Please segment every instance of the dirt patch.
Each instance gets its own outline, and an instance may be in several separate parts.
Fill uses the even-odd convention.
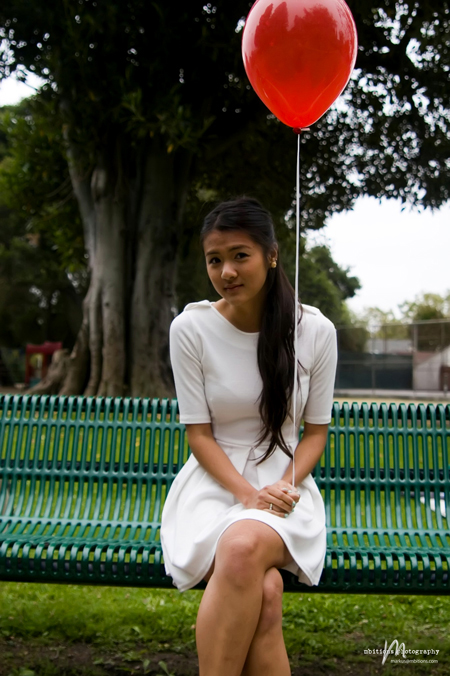
[[[190,651],[176,652],[150,652],[148,645],[136,643],[131,646],[106,649],[92,644],[78,643],[54,643],[50,645],[43,645],[13,637],[0,638],[0,676],[128,676],[132,674],[151,676],[198,676],[198,660],[196,654]],[[373,676],[393,673],[388,666],[372,660],[335,658],[324,659],[307,656],[297,655],[292,657],[292,676]],[[424,674],[424,671],[396,665],[395,674],[400,675]],[[447,671],[428,667],[426,671],[427,676],[434,674],[443,676]]]
[[[70,644],[56,643],[49,646],[22,641],[20,638],[0,639],[0,676],[11,676],[27,670],[27,676],[99,676],[123,676],[131,674],[144,674],[148,676],[166,676],[170,674],[176,676],[198,676],[198,660],[196,654],[189,652],[178,653],[170,652],[151,653],[145,644],[134,644],[131,650],[117,649],[105,649],[91,644],[79,643]]]

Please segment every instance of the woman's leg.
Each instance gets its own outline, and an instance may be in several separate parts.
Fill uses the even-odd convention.
[[[255,520],[243,520],[231,525],[223,534],[218,543],[215,557],[214,570],[203,596],[197,619],[197,645],[199,658],[200,676],[240,676],[259,624],[263,606],[264,583],[267,571],[274,567],[281,567],[292,559],[282,539],[275,530],[263,523]],[[278,669],[277,676],[284,676],[284,672]],[[259,636],[262,642],[262,631]]]
[[[270,568],[266,573],[263,584],[263,595],[261,611],[257,627],[250,646],[241,676],[259,676],[263,674],[269,676],[290,676],[291,672],[282,630],[282,605],[283,581],[280,572],[275,568]],[[214,569],[214,562],[204,579],[208,582]]]
[[[283,582],[280,572],[275,568],[270,568],[266,573],[263,584],[263,598],[261,611],[257,627],[249,649],[242,676],[290,676],[291,672],[282,631],[282,606]]]

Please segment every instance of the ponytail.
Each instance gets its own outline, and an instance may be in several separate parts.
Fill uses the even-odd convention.
[[[269,446],[258,464],[272,455],[278,445],[291,458],[292,454],[283,437],[282,427],[286,419],[290,414],[290,406],[293,390],[293,378],[295,359],[294,337],[297,333],[294,329],[295,317],[295,293],[279,260],[276,268],[269,269],[267,281],[269,285],[257,350],[258,365],[263,383],[259,406],[259,411],[265,428],[257,442],[259,445],[270,436]],[[301,306],[299,320],[301,322]]]

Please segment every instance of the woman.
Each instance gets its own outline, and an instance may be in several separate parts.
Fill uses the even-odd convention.
[[[333,324],[314,307],[302,305],[298,328],[294,330],[294,291],[282,269],[271,215],[254,199],[245,197],[220,204],[206,218],[200,235],[209,277],[221,299],[214,303],[207,300],[188,304],[170,325],[170,351],[181,421],[185,426],[192,455],[177,476],[166,499],[162,517],[161,539],[166,570],[180,591],[191,588],[203,579],[208,582],[197,614],[196,636],[201,676],[288,676],[290,669],[282,633],[282,578],[278,569],[290,570],[309,586],[318,584],[323,567],[326,545],[324,502],[311,474],[324,449],[331,412],[336,363],[336,334]],[[297,393],[296,431],[293,427],[294,334],[298,341],[299,375]],[[295,449],[295,487],[292,483],[292,453]],[[304,434],[298,444],[300,420],[304,419]]]

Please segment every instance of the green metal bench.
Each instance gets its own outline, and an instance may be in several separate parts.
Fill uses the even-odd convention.
[[[171,483],[189,455],[184,426],[178,422],[177,400],[4,395],[0,397],[0,580],[115,585],[172,587],[172,579],[165,576],[159,534],[162,506]],[[450,406],[334,404],[326,449],[313,474],[325,500],[329,540],[325,566],[319,586],[306,588],[292,575],[283,570],[286,591],[424,594],[445,594],[450,592],[450,543],[449,520],[450,494],[449,444],[450,436]]]

